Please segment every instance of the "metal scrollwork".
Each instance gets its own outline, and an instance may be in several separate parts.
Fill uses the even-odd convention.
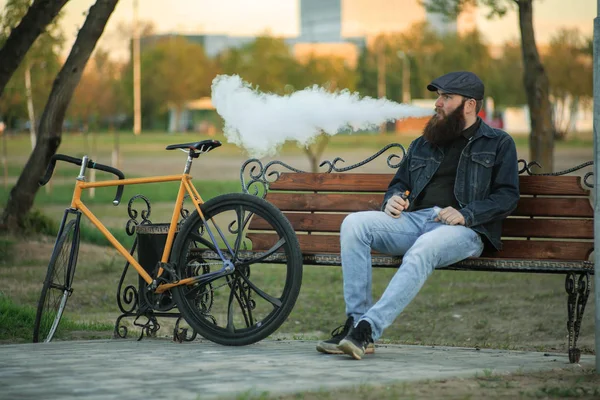
[[[126,326],[121,325],[123,318],[136,315],[140,305],[140,299],[138,289],[133,285],[124,286],[125,279],[129,270],[130,263],[127,261],[123,269],[117,288],[117,304],[122,314],[117,319],[115,326],[114,337],[127,338],[128,330]],[[129,200],[127,210],[129,218],[126,224],[125,231],[130,236],[135,235],[137,226],[151,224],[150,217],[151,211],[151,207],[149,199],[142,195],[135,195]],[[146,206],[140,211],[134,208],[134,203],[140,198]],[[137,246],[137,236],[129,253],[134,256]],[[141,215],[141,221],[136,220]]]
[[[173,332],[173,341],[181,343],[185,341],[188,342],[195,340],[197,336],[197,332],[191,328],[191,333],[192,334],[188,335],[189,329],[184,327],[182,328],[180,327],[180,323],[185,320],[181,317],[177,318]]]
[[[527,163],[524,159],[518,159],[519,169],[519,174],[525,173],[531,176],[557,176],[566,175],[577,171],[582,169],[593,165],[594,161],[589,161],[568,169],[561,171],[549,173],[537,173],[532,171],[532,167],[536,167],[541,168],[541,165],[536,161],[531,162]],[[590,180],[594,174],[593,172],[589,172],[584,175],[583,180],[584,185],[589,188],[593,188],[594,184]]]
[[[135,235],[135,226],[141,225],[150,224],[151,222],[149,218],[151,213],[151,207],[149,199],[143,195],[137,195],[133,196],[128,203],[128,214],[130,218],[126,224],[126,233],[130,236]],[[141,210],[141,212],[132,207],[134,203],[137,199],[141,199],[145,204],[146,208]],[[137,218],[139,214],[143,220],[138,223]]]
[[[136,326],[141,328],[141,333],[137,340],[139,341],[143,338],[144,334],[148,337],[156,337],[156,333],[160,330],[160,325],[157,320],[155,316],[151,313],[146,313],[144,314],[138,315],[135,319],[133,323]],[[144,322],[138,322],[140,318],[145,318],[148,319]]]
[[[569,359],[571,363],[579,363],[581,351],[577,347],[577,341],[579,336],[582,318],[590,291],[590,273],[584,273],[577,274],[570,273],[566,275],[565,287],[568,297],[568,319],[567,323],[569,352]]]
[[[144,336],[154,337],[161,327],[156,317],[176,318],[181,320],[181,314],[178,312],[156,312],[159,311],[168,311],[173,307],[169,306],[165,306],[165,301],[160,301],[160,306],[153,309],[151,304],[147,304],[141,298],[140,287],[145,287],[145,283],[140,278],[138,286],[131,284],[125,285],[125,280],[131,264],[127,261],[122,271],[117,290],[117,304],[121,313],[116,320],[113,334],[114,338],[127,338],[129,331],[128,327],[124,323],[124,318],[134,318],[133,325],[142,329],[137,340],[141,340]],[[148,198],[139,194],[132,197],[128,203],[128,213],[129,219],[126,224],[125,231],[131,237],[137,233],[136,227],[143,225],[153,225],[150,219],[151,211],[151,206]],[[134,257],[138,244],[138,239],[136,235],[130,254]],[[184,334],[185,340],[194,340],[196,337],[196,332],[191,329],[190,338],[185,331]],[[140,211],[134,207],[134,203],[139,200],[142,200],[144,208]],[[181,216],[184,220],[189,215],[188,211],[182,208]],[[151,303],[156,307],[156,300]],[[181,337],[181,332],[176,333]],[[164,300],[162,297],[157,300]],[[141,220],[137,219],[141,216]],[[146,318],[145,322],[142,318]]]
[[[252,194],[261,197],[265,197],[270,183],[274,182],[280,177],[281,171],[274,168],[282,168],[292,172],[300,173],[307,172],[296,168],[279,160],[271,161],[265,165],[258,159],[254,158],[248,160],[242,165],[240,173],[240,178],[242,185],[242,190],[246,193]],[[392,169],[398,168],[406,153],[404,146],[398,143],[390,143],[376,153],[361,162],[344,167],[339,165],[339,163],[345,163],[344,159],[337,157],[331,161],[327,160],[323,161],[319,164],[319,168],[327,167],[319,173],[345,172],[360,167],[372,161],[380,156],[391,148],[400,149],[403,155],[392,154],[387,157],[387,166]],[[249,180],[247,183],[245,176],[247,173]],[[394,163],[394,159],[399,159]]]

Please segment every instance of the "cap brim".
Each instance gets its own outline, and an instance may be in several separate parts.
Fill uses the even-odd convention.
[[[434,92],[440,89],[438,86],[431,84],[430,83],[427,87],[428,90],[432,92]]]

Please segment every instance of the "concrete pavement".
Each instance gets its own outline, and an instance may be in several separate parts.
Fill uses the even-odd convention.
[[[202,340],[179,344],[166,339],[145,339],[139,342],[132,340],[107,340],[54,342],[46,344],[21,344],[0,346],[0,399],[141,399],[197,399],[232,398],[241,395],[267,393],[272,395],[297,392],[326,390],[354,384],[386,385],[393,382],[471,377],[489,371],[496,373],[549,370],[569,366],[567,355],[465,348],[432,347],[397,345],[378,345],[374,355],[367,355],[359,362],[347,356],[324,355],[315,351],[315,341],[288,341],[266,340],[246,347],[226,347]],[[581,365],[594,367],[594,355],[582,355]]]

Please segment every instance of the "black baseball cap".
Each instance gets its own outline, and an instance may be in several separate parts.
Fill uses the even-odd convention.
[[[453,94],[457,94],[477,100],[482,100],[484,96],[484,85],[480,78],[472,72],[464,71],[457,71],[448,73],[433,80],[426,88],[430,91],[435,91],[440,90],[446,93]]]

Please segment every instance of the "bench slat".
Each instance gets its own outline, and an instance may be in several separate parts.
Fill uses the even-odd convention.
[[[594,224],[592,219],[523,219],[509,218],[504,221],[503,226],[502,235],[509,237],[524,237],[547,238],[584,239],[594,239]]]
[[[278,180],[269,185],[269,190],[323,191],[377,192],[385,192],[394,174],[336,173],[332,174],[320,173],[282,173]],[[523,175],[519,177],[521,195],[546,195],[569,196],[588,196],[590,191],[581,187],[581,176],[531,176]]]
[[[282,173],[277,180],[269,185],[269,190],[285,190],[308,191],[323,191],[378,192],[385,192],[394,174],[374,174],[342,173],[324,174],[326,173]]]
[[[486,252],[482,256],[494,258],[544,259],[563,260],[587,260],[593,248],[593,242],[571,242],[549,241],[523,240],[503,240],[503,250],[499,252]],[[340,253],[339,235],[301,235],[297,236],[303,254]],[[266,233],[252,233],[247,235],[252,242],[253,250],[267,250],[273,242],[273,235]]]
[[[370,210],[380,210],[380,206],[383,200],[383,194],[373,193],[305,193],[299,194],[293,193],[269,192],[265,198],[282,211],[320,211],[343,212],[352,212]],[[519,216],[568,217],[584,217],[593,218],[593,209],[588,198],[553,198],[521,197],[517,208],[512,215]]]
[[[562,238],[565,239],[593,239],[594,235],[593,219],[539,219],[507,218],[503,224],[503,236],[508,237]],[[301,213],[296,213],[286,212],[284,214],[288,219],[296,232],[339,232],[343,219],[349,214]],[[254,217],[249,226],[250,230],[262,230],[269,229],[270,225],[266,223],[262,218]]]
[[[352,212],[370,210],[379,210],[384,196],[383,194],[369,193],[370,194],[360,193],[303,193],[300,195],[292,193],[285,193],[269,192],[265,198],[282,211],[321,211],[344,212]]]
[[[566,242],[546,241],[524,240],[503,240],[503,250],[499,252],[486,252],[481,256],[496,258],[512,258],[535,259],[575,260],[587,260],[593,249],[593,242]]]
[[[593,218],[594,214],[593,209],[588,198],[532,198],[522,197],[519,201],[517,208],[512,215],[519,216],[569,217],[584,217]]]
[[[519,177],[521,195],[545,195],[568,196],[572,195],[577,196],[588,196],[590,191],[581,187],[581,176],[530,176],[524,175]]]

